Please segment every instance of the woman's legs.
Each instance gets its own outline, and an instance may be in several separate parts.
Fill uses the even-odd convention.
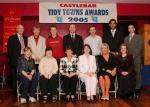
[[[109,101],[109,91],[111,83],[110,80],[109,76],[106,75],[104,76],[105,80],[105,86],[106,90],[105,95],[107,96],[105,96]]]
[[[102,99],[105,98],[106,94],[105,96],[106,93],[105,90],[105,80],[103,76],[100,76],[99,79],[99,81],[102,93]]]
[[[90,76],[90,92],[91,100],[94,100],[94,97],[92,97],[96,95],[97,84],[97,80],[96,76],[92,76],[91,78]]]

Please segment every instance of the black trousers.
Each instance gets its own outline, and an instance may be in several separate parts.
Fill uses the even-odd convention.
[[[57,86],[58,88],[57,81],[57,74],[56,74],[52,75],[53,76],[49,79],[45,78],[44,76],[40,76],[40,86],[41,92],[43,96],[47,96],[49,91],[52,95],[57,95]]]
[[[27,98],[28,93],[29,91],[30,97],[36,97],[35,93],[36,93],[37,86],[38,82],[37,73],[35,73],[32,78],[32,80],[30,80],[21,74],[18,76],[18,78],[21,83],[21,91],[20,89],[21,94],[21,98]]]
[[[13,92],[14,95],[17,95],[17,67],[15,66],[10,66],[11,72],[11,81]]]
[[[70,94],[75,96],[76,94],[76,89],[78,78],[78,76],[76,75],[70,78],[66,76],[63,75],[62,78],[63,83],[64,87],[64,93],[65,91],[66,95],[70,95],[68,94],[72,93]]]

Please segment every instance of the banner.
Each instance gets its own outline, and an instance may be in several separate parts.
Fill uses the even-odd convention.
[[[9,36],[10,36],[16,33],[16,27],[19,23],[20,25],[21,19],[19,13],[19,11],[15,9],[7,9],[5,10],[4,19],[4,24],[3,22],[4,27],[3,42],[3,52],[7,52],[7,43]]]
[[[112,18],[117,20],[117,11],[116,4],[112,4],[88,3],[57,3],[41,2],[43,3],[39,3],[39,22],[42,23],[108,23],[111,18],[112,20]]]

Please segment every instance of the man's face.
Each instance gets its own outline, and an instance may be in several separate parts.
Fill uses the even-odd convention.
[[[129,25],[128,29],[129,33],[134,33],[135,31],[135,30],[134,26],[130,25]]]
[[[70,25],[69,30],[70,33],[75,33],[76,29],[75,25]]]
[[[18,32],[21,36],[24,32],[24,27],[22,25],[18,25],[16,28],[17,34]]]
[[[91,35],[95,35],[96,31],[95,27],[91,27],[89,31]]]
[[[115,21],[111,21],[109,24],[110,28],[114,30],[114,28],[115,30],[117,25]]]

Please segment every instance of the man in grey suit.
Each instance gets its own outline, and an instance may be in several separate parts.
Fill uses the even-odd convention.
[[[143,40],[141,36],[142,35],[135,34],[135,29],[134,25],[130,25],[128,26],[129,36],[126,37],[124,41],[128,46],[129,55],[130,54],[134,55],[133,56],[134,62],[134,66],[136,74],[136,84],[135,91],[136,95],[138,95],[141,87],[141,60],[143,48]]]

